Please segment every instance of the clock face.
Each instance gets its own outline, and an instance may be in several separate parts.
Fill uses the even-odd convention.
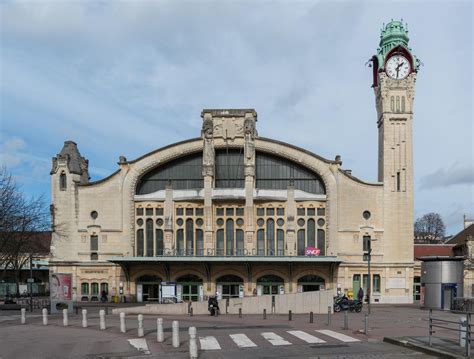
[[[386,64],[386,72],[390,77],[394,79],[399,80],[406,78],[410,72],[410,65],[408,60],[403,56],[399,55],[395,55],[388,60]]]

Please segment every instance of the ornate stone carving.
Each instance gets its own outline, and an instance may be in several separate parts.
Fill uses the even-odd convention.
[[[255,171],[253,167],[254,167],[255,163],[255,133],[256,135],[255,126],[255,121],[254,117],[250,114],[246,114],[244,122],[244,138],[245,140],[244,147],[245,167],[246,165],[245,174],[248,175],[254,176]]]
[[[210,175],[213,176],[214,170],[214,165],[215,153],[213,141],[213,131],[214,131],[212,118],[210,114],[205,114],[204,117],[202,132],[204,142],[203,147],[203,175],[206,176]]]

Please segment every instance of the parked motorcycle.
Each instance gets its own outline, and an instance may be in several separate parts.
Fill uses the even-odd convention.
[[[343,297],[336,297],[334,300],[334,304],[333,306],[334,312],[339,312],[342,310],[346,311],[347,310],[351,312],[356,312],[358,313],[362,311],[363,303],[357,300],[351,300],[347,297],[345,296],[341,296]]]
[[[220,312],[220,311],[217,299],[216,297],[210,297],[208,301],[208,311],[209,311],[211,316],[218,316]]]

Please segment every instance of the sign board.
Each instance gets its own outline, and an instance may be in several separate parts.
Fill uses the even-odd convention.
[[[176,283],[174,282],[161,282],[160,287],[160,301],[161,301],[166,298],[173,298],[173,300],[176,296]]]
[[[143,285],[141,284],[137,284],[136,288],[137,294],[137,302],[143,302]]]
[[[311,247],[306,247],[305,251],[305,255],[308,256],[319,256],[321,252],[321,250],[317,248]]]
[[[27,283],[34,283],[34,278],[27,278]]]
[[[50,282],[50,291],[51,309],[51,313],[61,313],[63,309],[68,309],[68,312],[72,313],[73,309],[72,292],[72,274],[66,273],[51,273],[49,278]]]
[[[368,261],[369,259],[369,255],[367,254],[363,254],[363,261]]]

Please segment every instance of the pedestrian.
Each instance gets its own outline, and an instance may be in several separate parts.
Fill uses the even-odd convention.
[[[362,302],[364,294],[364,292],[362,288],[363,287],[360,287],[358,293],[358,301],[361,302]]]

